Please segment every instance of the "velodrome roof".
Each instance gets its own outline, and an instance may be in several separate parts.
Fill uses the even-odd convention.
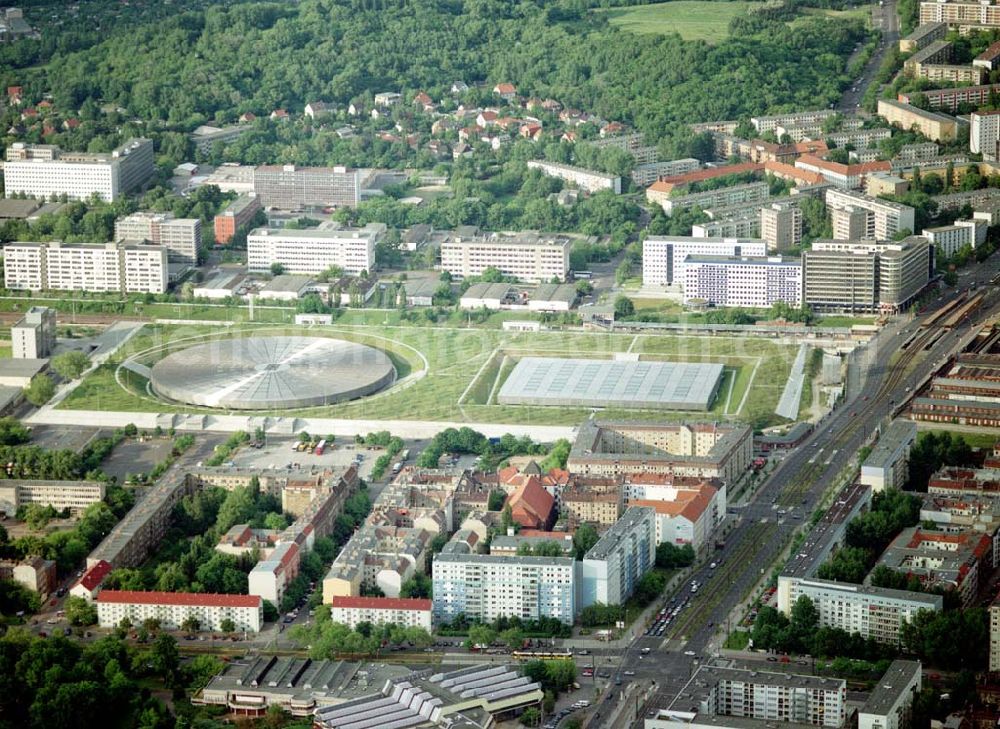
[[[723,372],[722,364],[643,361],[624,361],[560,358],[526,357],[520,360],[500,389],[499,402],[506,404],[551,405],[598,407],[612,406],[680,410],[709,410],[719,387]]]

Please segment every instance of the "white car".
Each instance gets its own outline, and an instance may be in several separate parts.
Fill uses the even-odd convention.
[[[694,651],[690,650],[684,651],[684,655],[690,657],[694,657],[697,655]]]

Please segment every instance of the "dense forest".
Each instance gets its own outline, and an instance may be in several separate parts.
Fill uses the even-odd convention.
[[[730,39],[716,45],[682,40],[677,36],[634,35],[611,27],[602,13],[590,12],[585,3],[488,0],[417,0],[408,3],[306,0],[296,4],[248,3],[191,10],[119,31],[113,27],[105,41],[79,51],[53,52],[48,64],[22,69],[1,65],[0,83],[23,86],[33,99],[50,92],[57,109],[78,109],[86,102],[119,107],[146,124],[145,133],[187,131],[206,121],[232,122],[245,112],[261,115],[282,107],[300,111],[309,100],[321,99],[341,105],[380,91],[426,91],[435,99],[447,94],[453,81],[464,80],[480,95],[498,81],[514,82],[521,93],[553,98],[604,117],[629,122],[655,140],[685,136],[687,122],[740,117],[755,113],[828,105],[846,82],[846,60],[855,44],[866,37],[861,23],[810,17],[788,24],[786,14],[756,13],[733,20]]]

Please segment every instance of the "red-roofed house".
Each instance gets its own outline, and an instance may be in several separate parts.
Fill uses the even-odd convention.
[[[711,513],[712,500],[716,492],[711,486],[705,486],[701,491],[683,491],[678,499],[673,501],[665,501],[642,499],[630,501],[628,506],[643,506],[652,507],[656,513],[656,526],[657,544],[667,542],[677,545],[690,544],[697,550],[708,540],[714,525]]]
[[[102,590],[97,597],[98,623],[103,628],[117,627],[127,617],[135,626],[150,618],[159,620],[162,627],[168,629],[179,629],[190,617],[198,621],[200,630],[220,631],[222,621],[230,619],[238,631],[259,632],[263,621],[263,601],[260,596],[246,595]]]
[[[239,117],[238,121],[241,123],[248,123],[252,122],[256,119],[256,115],[251,112],[245,112]]]
[[[543,129],[541,125],[536,123],[526,123],[519,128],[519,133],[522,138],[529,139],[536,142],[542,135]]]
[[[512,517],[521,527],[546,531],[550,529],[555,519],[555,501],[553,497],[542,485],[541,479],[537,476],[529,476],[510,495],[507,502],[511,509]]]
[[[515,86],[510,83],[498,83],[493,89],[493,93],[506,101],[512,101],[516,96],[517,91]]]
[[[93,601],[95,597],[101,589],[103,581],[112,570],[111,564],[103,560],[101,560],[86,570],[80,579],[69,591],[71,595],[81,597],[89,602]]]
[[[23,95],[23,86],[7,86],[7,94],[8,98],[11,102],[15,104],[20,103],[20,100]]]
[[[367,622],[375,625],[392,624],[408,627],[420,627],[430,632],[432,628],[431,616],[432,604],[431,599],[357,597],[351,596],[333,596],[331,604],[331,622],[344,624],[353,629],[358,623]]]
[[[277,109],[272,111],[269,118],[272,120],[285,120],[291,117],[285,109]]]

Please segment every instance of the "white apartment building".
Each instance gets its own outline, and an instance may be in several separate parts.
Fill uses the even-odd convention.
[[[911,621],[921,610],[939,611],[943,609],[943,597],[935,594],[919,593],[817,579],[780,575],[778,580],[777,597],[777,608],[788,616],[798,596],[805,595],[812,600],[820,615],[819,626],[843,629],[849,633],[858,632],[865,638],[872,638],[879,642],[895,645],[899,644],[901,624]]]
[[[994,600],[989,609],[990,631],[989,668],[990,672],[1000,672],[1000,600]]]
[[[248,272],[253,273],[269,273],[273,263],[281,263],[286,273],[295,274],[316,275],[335,265],[348,274],[356,275],[364,271],[371,271],[374,265],[375,245],[385,232],[385,224],[371,223],[363,228],[353,228],[321,227],[317,229],[298,230],[259,228],[249,234],[247,240]]]
[[[802,266],[799,258],[732,256],[689,256],[684,263],[684,302],[703,301],[713,306],[730,307],[767,308],[781,300],[793,307],[800,307],[802,299]]]
[[[922,667],[919,661],[897,660],[893,662],[874,688],[869,697],[858,713],[858,729],[908,729],[911,725],[913,703],[916,695],[920,693],[922,686]]]
[[[197,219],[179,219],[168,213],[137,212],[115,222],[115,241],[144,242],[165,247],[168,251],[169,260],[193,265],[197,264],[197,254],[202,241],[201,221]]]
[[[55,348],[56,340],[56,313],[54,309],[42,306],[32,306],[26,312],[24,317],[11,327],[12,353],[12,359],[40,359],[49,357]]]
[[[985,243],[988,226],[985,220],[978,219],[970,220],[957,220],[951,225],[932,228],[922,230],[921,235],[933,244],[941,254],[947,257],[955,255],[958,251],[967,246],[973,248]]]
[[[908,206],[871,197],[858,192],[830,187],[826,192],[826,204],[831,213],[833,228],[833,238],[841,240],[856,240],[863,238],[882,240],[892,240],[897,232],[905,229],[914,232],[914,209]]]
[[[4,167],[5,192],[8,197],[20,192],[37,199],[65,195],[70,199],[85,200],[96,194],[104,201],[111,202],[141,187],[155,175],[153,144],[151,140],[139,138],[128,141],[110,153],[90,153],[66,152],[53,145],[32,145],[16,142],[7,149]]]
[[[701,238],[686,236],[648,236],[643,243],[643,286],[660,286],[683,285],[685,278],[685,262],[689,256],[767,256],[767,242],[759,239],[719,238]]]
[[[823,109],[823,110],[800,112],[767,116],[751,117],[751,123],[759,133],[763,134],[768,131],[774,131],[780,126],[784,127],[809,124],[813,125],[821,124],[828,118],[835,115],[836,111]]]
[[[360,623],[365,622],[375,625],[392,624],[405,627],[416,627],[432,631],[432,601],[428,599],[404,598],[342,597],[334,597],[330,605],[332,622],[345,624],[353,629]]]
[[[95,481],[69,481],[4,479],[0,483],[0,508],[10,514],[14,514],[20,505],[35,504],[43,506],[51,506],[57,510],[68,509],[79,512],[96,503],[102,501],[105,495],[105,483]]]
[[[758,181],[749,183],[691,193],[675,197],[664,195],[662,191],[657,190],[655,185],[647,189],[646,198],[651,203],[659,204],[667,215],[672,215],[674,211],[697,207],[704,209],[726,207],[766,201],[770,194],[767,182]]]
[[[167,250],[162,246],[107,244],[100,245],[20,242],[4,246],[5,284],[7,288],[37,291],[44,290],[84,291],[91,292],[166,293],[169,273]]]
[[[661,161],[655,161],[639,164],[634,168],[630,175],[635,185],[644,187],[663,177],[669,177],[684,174],[699,169],[701,165],[699,160],[692,158],[684,158],[679,160]]]
[[[725,514],[725,488],[718,489],[708,484],[702,484],[698,488],[674,489],[674,497],[669,499],[648,498],[653,494],[660,492],[663,486],[655,485],[648,487],[641,485],[642,498],[626,498],[629,506],[649,507],[655,511],[656,534],[657,545],[666,542],[676,545],[690,544],[697,552],[707,543],[714,529]],[[638,485],[626,484],[626,493]]]
[[[645,506],[632,506],[627,509],[620,519],[605,532],[600,539],[585,555],[580,567],[580,576],[578,590],[578,604],[581,609],[597,602],[612,605],[623,605],[634,591],[640,579],[654,565],[657,542],[655,509]]]
[[[620,194],[622,190],[621,177],[569,165],[541,160],[529,160],[526,165],[530,169],[538,169],[545,175],[555,177],[571,183],[581,189],[591,193],[595,193],[604,190],[609,190],[616,194]]]
[[[896,420],[881,433],[879,441],[862,464],[860,472],[860,483],[871,487],[873,492],[879,492],[888,489],[901,489],[909,477],[909,453],[916,439],[917,431],[916,424],[910,421]]]
[[[300,561],[300,552],[298,544],[291,542],[282,542],[265,558],[260,560],[248,574],[248,593],[269,601],[276,606],[280,605],[287,586],[297,575]]]
[[[577,612],[576,591],[576,561],[570,557],[512,557],[488,555],[439,553],[433,560],[433,618],[436,623],[448,622],[461,613],[471,620],[490,622],[501,616],[517,616],[525,620],[535,620],[542,617],[554,618],[571,625]]]
[[[441,269],[459,277],[479,276],[488,268],[496,268],[503,274],[525,282],[548,282],[552,279],[566,280],[569,268],[571,241],[567,236],[526,233],[511,235],[492,233],[484,235],[463,236],[455,234],[442,243],[440,248]]]
[[[782,252],[800,245],[802,241],[803,221],[802,212],[797,205],[786,203],[776,203],[761,208],[759,224],[760,228],[759,237],[767,242],[768,251]]]
[[[189,617],[199,621],[199,630],[222,631],[222,621],[228,619],[233,622],[237,631],[259,632],[263,622],[263,600],[259,596],[226,594],[182,593],[100,590],[95,600],[98,612],[98,625],[103,628],[115,628],[127,617],[134,625],[141,625],[143,621],[150,618],[159,620],[162,628],[177,631]]]
[[[970,152],[982,154],[984,160],[993,161],[1000,159],[1000,111],[989,111],[975,112],[971,113],[970,140]]]

